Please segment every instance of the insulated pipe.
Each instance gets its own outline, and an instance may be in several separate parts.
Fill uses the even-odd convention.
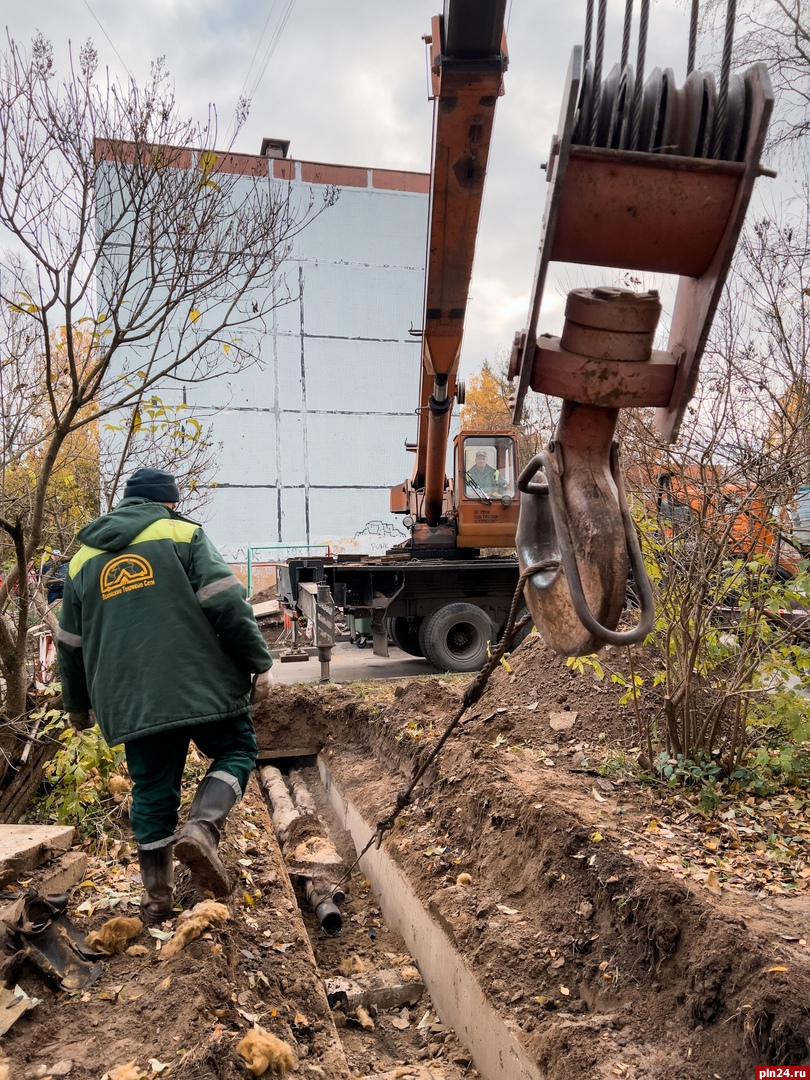
[[[321,842],[321,856],[326,851],[330,864],[333,856],[335,866],[342,866],[339,855],[323,834],[313,798],[300,771],[296,769],[289,771],[289,787],[282,772],[276,766],[266,765],[261,768],[260,773],[262,783],[271,803],[271,817],[285,860],[292,856],[301,837],[301,825],[311,836],[318,832]],[[339,886],[333,885],[320,874],[305,872],[303,864],[296,862],[299,869],[293,876],[304,886],[306,898],[325,933],[335,935],[342,929],[342,916],[337,906],[345,901],[345,891]]]
[[[443,512],[446,458],[452,399],[448,392],[448,375],[435,375],[433,393],[429,399],[428,406],[429,412],[428,423],[424,507],[423,516],[431,526],[438,524]]]

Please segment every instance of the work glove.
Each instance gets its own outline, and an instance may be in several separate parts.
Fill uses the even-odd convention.
[[[251,703],[255,705],[260,704],[269,698],[271,688],[274,678],[271,670],[267,669],[266,671],[259,673],[254,676],[251,693]]]
[[[95,725],[95,720],[94,715],[92,711],[83,711],[81,712],[69,712],[67,715],[68,724],[73,730],[79,732],[87,730]]]

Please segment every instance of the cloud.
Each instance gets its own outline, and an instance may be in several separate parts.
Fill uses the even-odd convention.
[[[264,135],[290,139],[292,156],[308,160],[384,168],[428,171],[433,109],[427,98],[426,48],[421,36],[430,32],[432,16],[441,11],[444,0],[241,0],[225,5],[219,0],[143,0],[125,6],[114,0],[67,4],[62,0],[32,0],[12,6],[7,16],[10,32],[26,41],[37,28],[54,41],[60,60],[65,58],[68,38],[78,45],[92,36],[103,64],[125,79],[128,71],[142,82],[152,59],[163,54],[175,80],[180,114],[204,120],[210,102],[215,102],[223,139],[245,81],[252,84],[275,34],[279,37],[255,94],[248,121],[236,140],[235,150],[257,154]],[[525,0],[511,0],[507,33],[510,62],[503,98],[498,102],[463,355],[463,367],[511,346],[514,333],[525,321],[548,186],[539,165],[546,159],[557,124],[572,47],[583,40],[584,6]],[[661,0],[651,10],[647,71],[656,63],[675,68],[679,81],[684,77],[689,6]],[[611,5],[606,46],[606,70],[619,57],[623,4]],[[552,322],[560,306],[557,299],[549,299]]]

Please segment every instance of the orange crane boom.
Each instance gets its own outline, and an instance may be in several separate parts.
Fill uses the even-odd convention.
[[[432,84],[435,106],[422,343],[422,358],[417,457],[411,485],[414,492],[423,493],[422,507],[410,509],[414,517],[435,525],[444,513],[445,469],[451,408],[456,392],[456,380],[496,102],[502,91],[502,78],[508,62],[504,34],[505,0],[447,0],[444,15],[433,18],[430,46]]]

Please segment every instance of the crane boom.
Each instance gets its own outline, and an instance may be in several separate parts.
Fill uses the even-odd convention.
[[[443,514],[445,471],[450,415],[456,387],[456,379],[496,102],[502,91],[502,78],[508,62],[504,36],[505,0],[446,0],[444,15],[434,17],[431,38],[431,70],[434,99],[434,123],[422,339],[420,403],[416,462],[411,487],[424,495],[421,510],[415,515],[435,525]]]

